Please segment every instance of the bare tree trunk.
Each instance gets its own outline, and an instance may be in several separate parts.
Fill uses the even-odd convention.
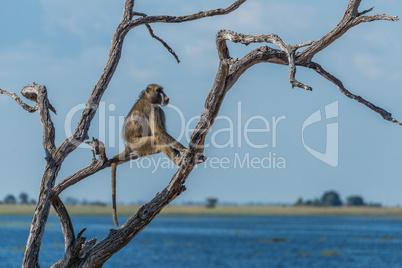
[[[24,256],[23,267],[39,267],[38,262],[39,252],[41,244],[41,239],[43,235],[46,224],[48,217],[51,205],[49,199],[49,189],[53,188],[56,176],[58,169],[55,165],[51,166],[47,164],[43,175],[40,187],[39,196],[31,226],[30,234],[27,242],[26,249]]]

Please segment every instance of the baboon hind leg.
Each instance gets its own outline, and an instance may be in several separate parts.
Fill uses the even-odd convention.
[[[138,152],[140,156],[144,156],[148,155],[155,154],[162,152],[163,153],[171,159],[175,164],[175,165],[179,166],[181,161],[181,157],[180,152],[154,136],[148,136],[146,137],[136,138],[134,143],[131,144],[133,145],[132,149],[137,151]]]
[[[146,136],[144,137],[134,138],[131,143],[129,143],[130,150],[135,151],[137,151],[138,155],[141,157],[154,154],[161,152],[157,143],[155,140],[154,136]]]
[[[167,144],[162,142],[158,142],[158,144],[160,151],[170,158],[175,164],[177,166],[179,166],[181,164],[182,156],[179,151],[173,148]]]

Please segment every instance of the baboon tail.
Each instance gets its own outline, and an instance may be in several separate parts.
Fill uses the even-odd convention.
[[[113,219],[114,223],[116,226],[117,229],[118,227],[117,213],[116,202],[116,173],[117,165],[116,163],[112,163],[111,167],[112,169],[112,193],[113,211]]]

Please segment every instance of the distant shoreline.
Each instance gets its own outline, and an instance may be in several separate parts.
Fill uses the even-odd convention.
[[[161,215],[307,215],[374,215],[402,215],[402,208],[398,207],[309,207],[303,206],[299,207],[289,206],[220,206],[211,209],[203,206],[179,205],[175,206],[169,206],[163,209]],[[111,215],[112,211],[112,206],[78,205],[71,205],[66,207],[71,215]],[[0,215],[33,215],[35,205],[8,205],[0,204]],[[118,205],[118,214],[122,216],[133,215],[141,205]],[[51,214],[56,214],[52,208]]]

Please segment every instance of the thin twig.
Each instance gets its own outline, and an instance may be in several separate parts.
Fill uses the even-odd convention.
[[[292,88],[297,87],[302,88],[309,91],[312,91],[312,88],[309,86],[298,81],[295,77],[296,73],[295,60],[295,51],[292,49],[288,50],[290,51],[284,51],[286,52],[288,56],[289,70],[289,80],[292,87]]]
[[[391,21],[395,22],[400,20],[399,19],[398,16],[391,16],[384,14],[376,14],[378,15],[364,16],[360,16],[355,19],[353,23],[354,23],[354,26],[360,24],[360,23],[378,21],[383,20],[387,21]]]
[[[144,13],[136,12],[135,11],[131,14],[133,14],[133,16],[138,16],[145,17],[148,15]]]
[[[153,30],[149,24],[145,24],[151,36],[163,44],[163,45],[169,52],[170,53],[174,56],[178,64],[180,61],[178,57],[172,48],[162,39],[154,34]],[[147,17],[147,14],[138,12],[132,12],[133,16],[136,16]]]
[[[368,9],[358,13],[358,16],[361,16],[370,12],[375,8],[373,7],[372,7]]]
[[[382,116],[385,120],[390,121],[399,125],[402,125],[402,123],[394,118],[393,118],[391,113],[382,108],[377,106],[361,97],[356,95],[352,93],[346,89],[341,81],[337,78],[323,69],[323,67],[317,63],[313,62],[312,61],[308,67],[314,70],[319,74],[337,86],[337,87],[343,94],[349,98],[356,100]]]
[[[163,45],[175,58],[178,64],[180,61],[178,57],[171,47],[162,39],[154,34],[153,30],[149,24],[145,24],[151,36],[163,44]]]

